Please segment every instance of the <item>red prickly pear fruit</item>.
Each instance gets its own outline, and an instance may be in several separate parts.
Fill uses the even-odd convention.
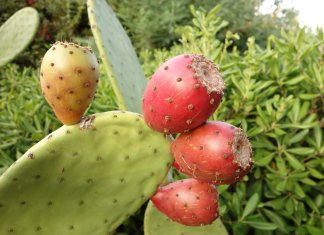
[[[194,179],[186,179],[171,183],[167,185],[160,187],[151,199],[153,203],[158,209],[172,220],[184,225],[191,226],[198,226],[210,224],[219,217],[218,204],[218,193],[214,185],[205,182],[201,182]]]
[[[218,121],[209,121],[203,125],[187,133],[181,134],[171,145],[171,152],[175,159],[174,167],[175,167],[187,175],[201,181],[210,182],[216,185],[223,184],[232,184],[242,179],[253,167],[253,163],[251,158],[252,152],[251,145],[245,133],[239,128],[237,128],[227,123]]]
[[[144,118],[147,124],[154,130],[168,134],[181,133],[197,127],[205,122],[213,113],[221,102],[225,87],[224,82],[215,64],[201,55],[187,54],[189,55],[181,55],[171,58],[159,67],[153,75],[146,88],[143,98],[142,109],[144,114]]]
[[[91,102],[94,96],[99,79],[98,63],[96,57],[91,49],[87,47],[82,47],[74,43],[60,42],[56,42],[46,53],[42,61],[40,72],[40,80],[42,93],[47,101],[53,109],[56,116],[61,122],[67,125],[78,123],[81,119],[84,113]]]

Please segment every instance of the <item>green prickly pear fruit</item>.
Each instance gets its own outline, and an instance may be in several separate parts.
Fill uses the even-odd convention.
[[[42,93],[47,101],[53,109],[56,116],[61,122],[67,125],[78,123],[81,119],[84,113],[91,102],[94,96],[99,79],[98,62],[91,48],[83,47],[73,43],[61,42],[56,42],[46,53],[42,61],[40,73],[40,78]]]

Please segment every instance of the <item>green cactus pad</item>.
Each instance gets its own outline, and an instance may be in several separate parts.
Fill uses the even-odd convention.
[[[117,98],[119,102],[119,107],[124,110],[129,110],[135,112],[141,113],[141,101],[146,85],[146,80],[134,49],[131,42],[122,26],[112,10],[105,0],[88,0],[88,15],[92,31],[105,68],[108,75]]]
[[[228,235],[225,227],[219,218],[210,225],[202,226],[198,227],[194,227],[182,225],[171,220],[157,209],[150,200],[145,213],[144,227],[145,235],[163,235],[167,234],[178,235],[213,235],[211,234],[218,235]]]
[[[61,127],[35,145],[10,167],[0,178],[0,234],[29,235],[46,235],[50,234],[69,235],[104,235],[108,234],[121,224],[125,219],[140,208],[142,204],[150,198],[167,173],[172,160],[169,151],[169,142],[164,136],[149,129],[146,125],[141,115],[129,112],[113,111],[87,117],[79,124]]]
[[[2,66],[14,59],[18,55],[28,46],[33,39],[37,31],[39,24],[39,14],[34,8],[26,7],[18,11],[7,20],[0,28],[0,66]]]

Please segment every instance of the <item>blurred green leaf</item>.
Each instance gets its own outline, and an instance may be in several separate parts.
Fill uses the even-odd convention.
[[[305,196],[305,199],[304,199],[308,206],[315,212],[319,214],[320,214],[320,212],[313,200],[309,197],[307,196]]]
[[[244,223],[248,224],[253,227],[257,229],[264,230],[274,230],[278,228],[278,226],[276,224],[267,222],[255,221],[249,221],[245,220]]]
[[[304,100],[312,100],[320,96],[318,95],[320,94],[300,94],[299,97]]]
[[[312,148],[303,147],[299,147],[297,148],[293,148],[287,149],[288,152],[293,154],[300,155],[310,155],[314,153],[314,149]]]
[[[255,160],[255,164],[259,166],[265,166],[269,164],[272,160],[275,155],[275,153],[270,153],[272,154],[269,154],[266,156],[256,159]]]
[[[276,213],[267,209],[262,209],[262,210],[265,214],[268,219],[272,221],[272,222],[278,226],[278,230],[284,233],[284,234],[288,234],[290,232],[287,228],[288,226],[286,222],[283,217],[278,214],[280,213]]]
[[[287,199],[286,197],[279,197],[281,198],[277,198],[273,200],[267,202],[266,204],[271,206],[273,209],[277,210],[281,209],[285,206]]]
[[[285,207],[288,213],[291,215],[294,213],[294,204],[293,199],[289,197],[287,200]]]
[[[308,168],[310,175],[314,177],[315,178],[319,179],[323,179],[324,177],[324,175],[320,172],[317,170],[313,168]]]
[[[318,183],[314,181],[309,178],[305,178],[299,181],[302,182],[304,184],[312,186],[316,186],[317,184]]]
[[[318,126],[316,126],[312,129],[314,129],[314,134],[316,142],[317,147],[320,148],[322,143],[323,137],[323,130]]]
[[[287,158],[287,160],[292,167],[297,170],[303,169],[302,170],[306,169],[305,168],[304,165],[297,160],[294,156],[290,154],[285,152],[285,154]]]
[[[323,206],[324,199],[324,195],[322,194],[318,194],[320,195],[317,195],[315,199],[315,203],[318,208],[321,208],[322,204]]]
[[[284,160],[280,157],[278,157],[274,160],[276,160],[277,166],[278,169],[280,174],[283,175],[287,175],[287,167]]]
[[[300,185],[300,184],[296,182],[294,185],[294,190],[295,194],[302,198],[304,198],[306,195],[304,191]]]
[[[308,231],[310,234],[311,235],[323,235],[324,231],[323,227],[322,229],[307,225],[306,226],[306,227]]]
[[[236,218],[239,218],[241,214],[241,210],[240,201],[237,194],[234,194],[232,198],[232,204],[231,208]]]
[[[245,207],[243,211],[243,213],[241,217],[242,220],[248,215],[252,213],[256,208],[259,202],[259,195],[255,193],[255,194],[252,195],[247,202]]]
[[[297,77],[289,80],[284,83],[287,85],[293,85],[301,82],[301,81],[305,80],[305,77],[301,75]]]
[[[309,132],[309,130],[307,129],[305,130],[303,130],[296,134],[291,138],[290,138],[288,143],[291,144],[297,143],[298,142],[304,139],[304,138]]]

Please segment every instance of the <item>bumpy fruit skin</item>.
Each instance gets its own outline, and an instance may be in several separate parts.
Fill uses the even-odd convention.
[[[217,185],[222,184],[232,184],[240,180],[252,169],[253,165],[252,158],[251,159],[252,152],[250,143],[246,136],[240,128],[237,128],[227,123],[218,121],[210,121],[205,124],[187,133],[180,135],[171,145],[171,152],[175,159],[174,167],[191,177],[203,181],[213,183]]]
[[[198,226],[210,224],[219,217],[218,204],[218,193],[214,185],[204,182],[200,182],[195,179],[185,179],[168,184],[159,188],[151,200],[156,207],[174,221],[187,226]]]
[[[187,55],[181,55],[171,58],[159,67],[152,77],[148,84],[144,93],[142,107],[146,123],[154,130],[168,134],[179,133],[185,132],[202,124],[209,118],[216,109],[221,101],[225,87],[224,82],[215,64],[208,60],[203,55],[197,55],[189,54]]]
[[[46,53],[42,61],[40,72],[40,80],[42,93],[47,101],[53,109],[56,116],[61,122],[68,125],[78,123],[92,100],[94,96],[99,79],[98,62],[91,48],[82,47],[74,43],[60,42],[56,42]]]

